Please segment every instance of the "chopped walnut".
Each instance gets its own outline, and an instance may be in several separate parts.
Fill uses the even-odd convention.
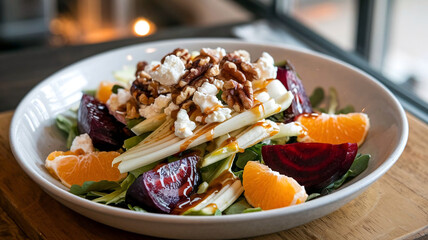
[[[183,87],[189,84],[193,81],[196,80],[204,75],[213,65],[209,61],[210,57],[206,57],[204,58],[200,58],[193,62],[188,68],[189,70],[183,75],[181,80],[179,81],[178,86],[182,88]]]
[[[229,53],[221,60],[220,65],[220,73],[219,78],[225,81],[232,79],[237,81],[243,83],[247,80],[252,81],[258,79],[260,75],[260,71],[251,63],[246,61],[243,61],[241,57],[232,53]]]
[[[138,111],[138,105],[135,99],[131,98],[126,104],[126,118],[129,119],[133,119],[141,117]]]
[[[172,94],[172,99],[173,103],[179,105],[183,103],[185,101],[191,98],[196,90],[196,88],[192,86],[185,86],[182,90],[178,91],[174,91]]]
[[[254,106],[254,99],[252,85],[251,81],[247,81],[243,84],[239,83],[234,80],[229,80],[224,83],[223,88],[222,99],[227,103],[229,107],[233,108],[235,111],[240,112],[250,109]]]
[[[137,63],[136,71],[135,73],[135,77],[138,77],[139,73],[143,71],[144,71],[145,67],[149,64],[145,61],[141,61]]]
[[[159,95],[157,91],[158,87],[159,84],[151,79],[151,78],[146,72],[142,71],[141,70],[138,74],[137,79],[133,82],[131,87],[130,90],[131,94],[135,99],[138,103],[146,105],[152,104],[157,96]]]

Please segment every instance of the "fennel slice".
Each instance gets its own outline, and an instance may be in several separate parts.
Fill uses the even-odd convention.
[[[231,118],[220,124],[213,129],[214,133],[213,139],[214,138],[243,127],[254,123],[261,119],[265,118],[284,110],[290,106],[293,96],[291,92],[287,92],[281,96],[256,106],[257,112],[252,109],[241,113],[232,118]],[[162,151],[154,152],[150,149],[146,151],[139,152],[139,156],[120,163],[118,167],[121,173],[126,172],[146,165],[179,152],[181,150],[180,146],[192,137],[189,137],[166,147]],[[190,143],[187,149],[198,145],[208,141],[205,135],[201,135]],[[123,154],[117,157],[121,158]]]

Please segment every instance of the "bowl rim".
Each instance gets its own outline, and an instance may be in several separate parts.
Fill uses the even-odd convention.
[[[192,224],[251,221],[261,219],[275,217],[307,211],[331,204],[358,192],[358,190],[366,188],[383,175],[398,160],[406,145],[408,137],[408,122],[403,108],[396,98],[386,87],[371,76],[359,69],[347,63],[327,55],[303,48],[284,44],[277,44],[262,42],[249,42],[237,39],[229,38],[180,38],[178,39],[155,41],[148,42],[129,45],[102,52],[86,58],[82,59],[59,70],[43,80],[31,89],[21,101],[16,109],[11,122],[9,136],[11,150],[18,163],[30,178],[34,181],[46,192],[65,201],[78,205],[83,208],[92,210],[102,214],[108,214],[112,216],[142,221],[161,222],[188,224]],[[75,195],[57,186],[42,176],[35,170],[26,166],[24,159],[18,148],[17,140],[14,134],[17,130],[18,116],[22,115],[25,107],[35,93],[42,87],[54,81],[60,74],[88,61],[92,61],[97,58],[101,58],[109,54],[130,48],[141,47],[145,45],[155,44],[160,48],[164,45],[177,44],[175,45],[184,44],[192,44],[215,43],[219,45],[224,44],[245,44],[250,46],[259,48],[264,46],[269,47],[274,47],[309,55],[328,61],[329,63],[341,65],[359,74],[368,79],[370,83],[382,90],[392,101],[400,116],[402,129],[398,144],[391,154],[387,157],[383,163],[372,172],[363,178],[342,189],[337,190],[327,195],[302,204],[288,207],[245,214],[224,215],[220,217],[204,216],[189,216],[173,215],[145,212],[137,212],[126,209],[106,205],[93,202]]]

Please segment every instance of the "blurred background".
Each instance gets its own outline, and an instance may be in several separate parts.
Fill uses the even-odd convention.
[[[262,40],[280,42],[287,37],[281,37],[281,33],[261,19],[259,12],[265,10],[271,15],[292,19],[344,50],[355,54],[368,61],[373,68],[379,71],[400,88],[410,90],[427,104],[428,100],[428,17],[428,0],[379,0],[375,1],[349,0],[263,0],[256,1],[265,9],[254,9],[249,6],[248,1],[216,0],[159,0],[155,1],[143,0],[0,0],[0,54],[10,52],[40,47],[59,48],[63,46],[93,44],[130,38],[141,38],[173,28],[182,27],[200,28],[237,23],[252,23],[248,25],[238,25],[234,31],[237,37],[253,40],[253,33],[262,31],[266,34],[254,34]],[[291,39],[286,43],[293,44]]]

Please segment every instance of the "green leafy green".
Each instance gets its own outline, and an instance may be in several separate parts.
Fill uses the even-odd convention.
[[[94,89],[89,89],[81,91],[84,92],[82,93],[93,97],[95,97],[96,93],[96,90]]]
[[[223,105],[227,105],[224,101],[221,96],[222,96],[223,91],[221,89],[216,95],[217,99],[222,102]]]
[[[128,174],[128,176],[124,179],[120,185],[121,186],[114,191],[98,198],[93,199],[92,201],[97,202],[102,202],[106,204],[117,204],[121,203],[125,201],[126,192],[133,182],[134,182],[136,178],[133,174]]]
[[[56,118],[56,124],[59,129],[66,134],[67,138],[66,144],[69,149],[74,139],[78,134],[77,123],[77,115],[76,113],[72,111],[68,111],[67,113],[63,114],[58,114]]]
[[[322,195],[319,193],[313,193],[311,194],[310,194],[306,200],[307,201],[313,200],[314,199]]]
[[[285,120],[283,112],[279,112],[281,113],[277,113],[267,118],[267,119],[272,121],[274,122],[281,123],[285,122]]]
[[[238,153],[237,155],[237,159],[235,163],[236,167],[240,168],[238,169],[243,169],[248,161],[257,161],[255,160],[261,161],[262,159],[262,155],[261,150],[264,145],[267,145],[264,143],[258,143],[253,146],[249,148],[245,149],[246,150],[242,153]]]
[[[260,156],[255,152],[249,149],[247,149],[242,153],[238,154],[238,157],[236,161],[236,166],[242,169],[244,168],[248,161],[251,161],[260,160]]]
[[[76,184],[71,186],[70,191],[72,193],[76,195],[84,195],[90,192],[97,191],[103,191],[116,189],[120,187],[119,183],[105,180],[103,180],[98,182],[92,181],[88,181],[84,182],[82,186],[76,185]]]
[[[262,211],[262,209],[260,208],[254,208],[246,201],[245,197],[241,196],[240,198],[223,212],[223,214],[227,215],[254,212]]]
[[[145,118],[141,117],[139,118],[131,119],[127,119],[126,124],[129,129],[131,129],[135,126],[141,122],[145,120]]]
[[[328,194],[342,186],[344,183],[357,176],[365,170],[368,166],[369,161],[371,157],[369,154],[363,154],[365,155],[358,154],[354,160],[349,170],[339,179],[335,181],[323,189],[322,189],[321,193],[313,193],[309,195],[306,201],[309,201],[318,197],[324,195]]]
[[[218,209],[217,209],[214,214],[214,216],[221,216],[222,214],[222,212]]]
[[[323,102],[325,94],[323,88],[319,87],[316,87],[310,97],[310,102],[312,107],[317,107]]]
[[[124,87],[120,85],[114,85],[112,88],[112,92],[116,94],[118,93],[118,89],[123,89]]]
[[[352,105],[348,105],[336,112],[336,114],[346,114],[350,113],[355,112],[355,110],[353,106]]]
[[[131,175],[134,175],[135,179],[136,178],[145,172],[149,171],[154,168],[154,167],[160,163],[160,161],[156,161],[156,162],[150,164],[136,169],[131,171],[130,172]]]
[[[148,212],[142,208],[138,206],[133,206],[129,204],[126,206],[131,210],[139,212]]]

